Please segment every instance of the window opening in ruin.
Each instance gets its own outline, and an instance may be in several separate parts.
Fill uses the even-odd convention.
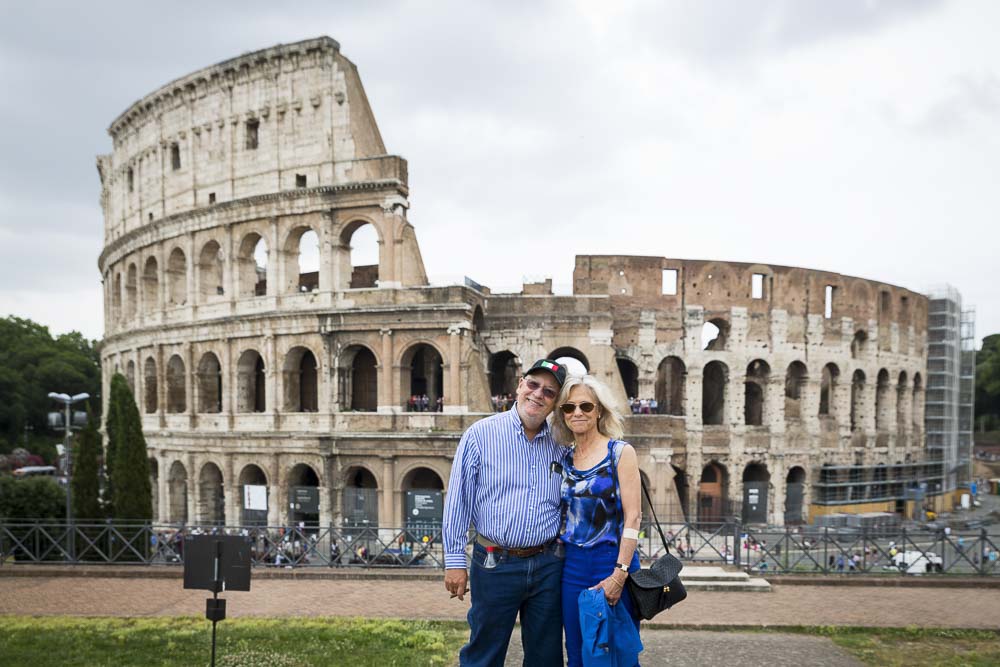
[[[148,221],[152,222],[154,218],[153,213],[151,212],[149,213],[148,214]]]
[[[726,320],[719,318],[715,318],[706,322],[702,325],[701,338],[702,349],[708,351],[725,351],[729,328],[729,324]]]
[[[208,195],[208,201],[209,205],[212,205],[216,203],[216,193],[212,192],[211,191]]]
[[[295,465],[289,473],[288,483],[289,522],[293,525],[302,525],[308,533],[315,534],[319,526],[320,496],[319,489],[320,483],[318,475],[310,465],[300,463]]]
[[[222,409],[222,379],[221,366],[217,356],[213,353],[209,352],[203,355],[199,363],[197,379],[198,384],[199,412],[206,413],[220,413]]]
[[[156,367],[156,362],[152,357],[148,357],[144,364],[143,382],[144,390],[144,408],[146,414],[155,414],[158,410],[158,385]]]
[[[373,412],[377,410],[377,385],[378,377],[376,360],[374,355],[369,349],[362,347],[357,349],[351,362],[349,371],[350,403],[348,410],[365,411]]]
[[[409,392],[402,397],[405,410],[413,412],[438,412],[443,410],[443,359],[434,347],[426,344],[418,344],[407,351],[403,357],[400,387]]]
[[[167,269],[168,304],[175,306],[185,305],[187,299],[187,274],[186,259],[183,251],[179,248],[174,248],[169,257]]]
[[[158,264],[155,257],[149,257],[144,265],[142,283],[142,289],[143,309],[146,314],[151,313],[156,311],[159,306],[159,277]]]
[[[800,419],[802,415],[801,408],[801,403],[803,396],[803,390],[806,384],[807,376],[807,370],[805,365],[799,361],[795,361],[790,364],[786,372],[785,389],[785,416],[786,420],[796,420]]]
[[[316,412],[318,408],[318,383],[317,362],[315,357],[311,351],[303,347],[295,347],[290,350],[286,357],[283,375],[285,394],[285,410],[292,412]]]
[[[909,388],[907,375],[904,370],[899,373],[896,390],[896,410],[897,432],[902,436],[903,432],[907,430],[907,417],[906,412],[908,405],[908,392]]]
[[[617,357],[616,361],[626,394],[629,399],[638,398],[649,398],[639,396],[639,372],[636,364],[629,359],[621,357]]]
[[[768,519],[768,497],[770,474],[765,464],[755,462],[746,466],[743,475],[743,495],[742,518],[745,523],[766,523]]]
[[[725,423],[725,406],[726,386],[728,382],[728,369],[724,363],[717,361],[713,361],[705,366],[703,373],[702,422],[706,425],[721,425]]]
[[[831,285],[825,285],[824,318],[828,319],[832,318],[834,299],[836,291],[836,287]]]
[[[307,188],[307,176],[304,174],[296,174],[295,177],[296,188]]]
[[[264,412],[266,403],[266,379],[264,361],[258,352],[254,350],[246,350],[241,355],[237,364],[237,393],[236,408],[239,413]]]
[[[911,401],[911,409],[910,413],[911,423],[911,427],[915,434],[919,437],[922,425],[924,399],[921,374],[915,373],[914,377]]]
[[[909,297],[905,296],[901,296],[900,301],[900,319],[906,321],[909,316]]]
[[[148,457],[152,495],[152,517],[160,517],[159,502],[159,467],[158,460],[154,457]]]
[[[806,475],[804,468],[797,466],[790,469],[786,477],[785,504],[785,525],[799,525],[804,523],[803,516]]]
[[[122,282],[122,276],[120,272],[115,274],[115,276],[112,287],[112,320],[116,322],[122,318],[122,293],[123,289]]]
[[[744,412],[746,425],[757,426],[763,425],[765,398],[767,385],[769,381],[770,371],[769,365],[764,360],[755,360],[748,365],[746,373],[745,386],[745,397]]]
[[[854,335],[851,345],[851,354],[853,359],[859,359],[865,352],[868,338],[865,331],[857,331]]]
[[[220,295],[224,295],[223,276],[224,267],[223,260],[223,254],[219,244],[215,241],[208,241],[201,251],[198,266],[198,281],[201,297],[205,300],[211,300]]]
[[[127,170],[127,182],[128,192],[132,193],[134,190],[134,174],[133,170],[130,166]]]
[[[862,417],[864,409],[864,396],[865,374],[859,369],[854,372],[852,379],[851,392],[851,401],[850,426],[852,431],[859,431],[862,427]]]
[[[347,471],[345,475],[345,483],[342,506],[344,526],[354,528],[377,527],[379,522],[378,503],[378,487],[376,479],[370,471],[359,467]]]
[[[126,317],[130,319],[135,318],[138,308],[138,270],[136,264],[132,263],[128,266],[126,277],[125,290],[125,299]]]
[[[257,233],[248,233],[240,243],[237,265],[238,277],[238,292],[241,297],[265,296],[267,292],[267,278],[268,248],[266,240]]]
[[[891,389],[889,375],[887,369],[881,369],[878,374],[876,388],[876,431],[885,431],[889,429],[890,412],[892,403],[890,400],[890,393]]]
[[[728,494],[728,475],[726,469],[718,463],[713,461],[704,467],[700,477],[697,499],[698,522],[705,524],[721,523],[725,514],[729,511]]]
[[[319,277],[320,257],[318,236],[315,231],[309,229],[302,234],[298,241],[298,251],[297,255],[298,269],[298,278],[297,291],[302,293],[315,291],[319,289]]]
[[[245,146],[246,150],[257,150],[259,143],[259,132],[260,122],[256,119],[248,120],[245,124],[245,131],[246,135]]]
[[[135,399],[135,363],[133,360],[129,360],[126,366],[126,380],[131,394]]]
[[[413,496],[424,496],[431,495],[441,498],[444,487],[441,477],[432,469],[425,467],[418,467],[407,473],[402,482],[401,512],[404,518],[405,539],[412,544],[419,544],[424,540],[433,538],[441,530],[441,520],[425,516],[413,516],[417,499]]]
[[[266,486],[267,507],[271,507],[274,500],[265,474],[261,468],[253,464],[249,464],[242,469],[238,478],[238,490],[240,501],[240,525],[245,526],[266,526],[268,510],[257,510],[247,509],[243,500],[246,496],[245,486]]]
[[[180,148],[178,143],[172,143],[170,147],[172,169],[176,171],[181,169],[181,159]]]
[[[551,352],[547,357],[556,361],[566,366],[568,374],[573,375],[586,375],[589,371],[589,362],[584,354],[575,348],[571,347],[561,347]]]
[[[171,466],[168,478],[169,521],[181,524],[186,523],[188,519],[187,510],[187,473],[183,464],[175,460]]]
[[[823,367],[821,380],[819,414],[821,416],[830,416],[835,414],[834,393],[839,375],[839,368],[834,364],[830,363]]]
[[[880,315],[889,315],[891,310],[891,295],[889,291],[884,290],[880,292]]]
[[[220,469],[213,462],[208,462],[203,466],[199,475],[199,486],[197,520],[203,525],[211,525],[220,526],[225,524],[225,508],[223,482],[223,477]]]
[[[661,414],[680,416],[685,414],[684,406],[686,375],[686,368],[684,362],[679,357],[671,356],[663,359],[658,366],[654,392],[657,405],[657,412]]]
[[[166,377],[167,383],[167,412],[172,413],[184,413],[186,409],[185,366],[179,355],[174,355],[168,360]]]
[[[663,295],[677,295],[677,290],[678,270],[674,269],[662,269],[662,284],[661,291]]]
[[[364,289],[377,287],[379,280],[379,250],[378,233],[372,224],[364,223],[350,229],[345,229],[346,244],[350,251],[350,261],[351,271],[349,285],[353,289]]]
[[[521,376],[520,371],[520,363],[517,357],[510,351],[502,351],[491,355],[489,363],[489,378],[491,395],[495,411],[503,411],[509,409],[513,404],[518,383]]]
[[[751,297],[753,299],[765,299],[764,274],[755,273],[752,274]]]

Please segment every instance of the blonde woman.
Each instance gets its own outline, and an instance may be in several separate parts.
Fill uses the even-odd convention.
[[[580,592],[589,589],[602,590],[608,605],[623,604],[635,629],[634,638],[638,645],[638,622],[625,586],[629,572],[639,569],[637,544],[641,507],[641,484],[636,453],[632,446],[622,440],[623,422],[609,389],[593,376],[569,376],[562,387],[553,421],[553,434],[556,440],[572,447],[562,461],[563,479],[561,490],[562,515],[559,538],[565,546],[562,586],[563,617],[569,666],[582,665],[582,653],[585,629],[581,630],[579,604]]]

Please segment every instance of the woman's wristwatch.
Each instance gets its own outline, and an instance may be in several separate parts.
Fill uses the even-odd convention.
[[[629,568],[628,564],[622,563],[616,563],[615,568],[616,570],[620,570],[626,574],[627,576],[629,572]]]

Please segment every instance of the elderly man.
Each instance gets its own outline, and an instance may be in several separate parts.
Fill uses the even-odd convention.
[[[519,381],[514,409],[487,417],[471,426],[464,434],[456,450],[445,507],[443,533],[445,556],[445,587],[453,596],[463,600],[468,579],[465,550],[470,522],[478,533],[471,564],[471,608],[467,616],[472,635],[460,654],[461,666],[503,665],[513,627],[519,612],[526,665],[562,665],[561,596],[562,557],[555,549],[560,517],[560,477],[553,473],[553,462],[560,461],[565,450],[553,440],[546,418],[551,413],[566,375],[565,366],[549,359],[537,360]]]

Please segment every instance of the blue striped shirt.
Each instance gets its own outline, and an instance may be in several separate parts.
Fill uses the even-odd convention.
[[[444,509],[443,534],[446,568],[466,568],[467,531],[471,523],[481,535],[501,546],[511,548],[534,547],[556,538],[560,520],[560,476],[551,472],[551,463],[561,461],[566,449],[554,442],[548,423],[544,423],[533,441],[527,441],[516,407],[476,422],[463,435],[456,450]]]

